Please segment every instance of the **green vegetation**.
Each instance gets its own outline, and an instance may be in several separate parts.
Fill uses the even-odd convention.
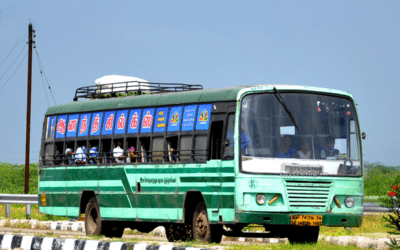
[[[387,194],[390,190],[394,182],[395,183],[400,183],[400,172],[399,167],[395,167],[385,166],[378,163],[371,164],[366,164],[365,166],[364,183],[364,196],[387,196]]]
[[[20,165],[0,162],[0,193],[15,194],[24,194],[25,186],[25,165]],[[38,164],[30,164],[29,177],[29,194],[38,194]]]

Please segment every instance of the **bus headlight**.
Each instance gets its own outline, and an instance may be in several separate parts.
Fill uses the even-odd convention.
[[[261,205],[265,204],[266,200],[266,198],[264,194],[258,194],[256,198],[256,202],[260,205]]]
[[[355,201],[353,197],[350,196],[345,199],[345,203],[346,207],[350,208],[354,206],[355,205]]]

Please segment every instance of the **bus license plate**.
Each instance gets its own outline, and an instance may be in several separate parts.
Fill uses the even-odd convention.
[[[322,215],[291,215],[291,225],[300,226],[318,226],[322,225]]]

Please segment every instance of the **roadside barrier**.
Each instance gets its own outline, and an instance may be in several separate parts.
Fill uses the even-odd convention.
[[[212,250],[210,249],[205,249],[189,247],[178,247],[170,245],[159,245],[137,244],[121,242],[107,242],[91,240],[67,239],[56,238],[27,236],[13,235],[4,235],[0,234],[0,249],[10,249],[39,250]]]

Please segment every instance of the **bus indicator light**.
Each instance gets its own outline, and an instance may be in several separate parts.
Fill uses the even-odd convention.
[[[41,204],[42,206],[46,206],[46,194],[41,194]]]

